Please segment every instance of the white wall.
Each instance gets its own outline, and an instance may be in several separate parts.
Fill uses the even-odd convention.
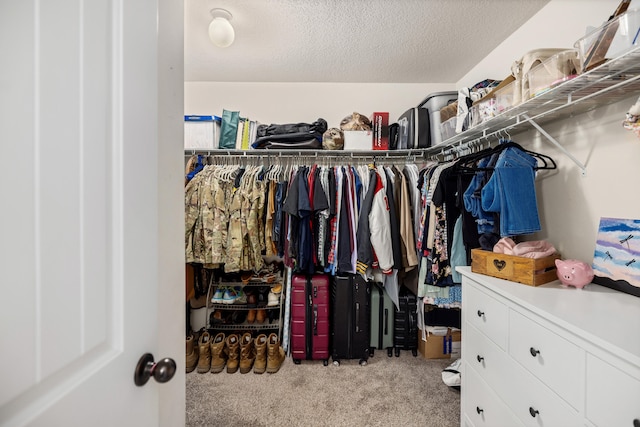
[[[223,83],[195,82],[185,83],[185,114],[220,114],[223,108],[239,110],[242,114],[265,123],[312,121],[319,117],[325,118],[331,127],[338,126],[341,119],[355,111],[368,115],[374,111],[389,111],[392,119],[399,117],[407,108],[417,105],[427,94],[471,85],[486,78],[501,79],[509,75],[511,63],[530,50],[543,47],[572,47],[574,42],[584,34],[588,26],[598,26],[608,18],[618,5],[619,0],[552,0],[541,11],[506,40],[455,85],[437,84],[351,84]],[[591,262],[600,217],[640,218],[640,202],[633,184],[640,182],[640,170],[637,166],[640,155],[640,139],[620,126],[625,113],[639,95],[630,93],[628,100],[544,127],[587,167],[586,176],[563,154],[533,131],[511,136],[515,140],[529,148],[552,156],[558,164],[558,171],[541,173],[537,181],[538,201],[543,231],[528,238],[547,239],[557,247],[564,258],[576,258]],[[634,7],[640,0],[634,0]]]
[[[621,123],[627,110],[636,100],[639,94],[630,93],[628,99],[569,119],[543,126],[556,139],[588,169],[584,177],[571,160],[549,143],[536,130],[512,136],[514,140],[527,148],[552,156],[558,164],[558,171],[542,171],[537,180],[538,205],[542,222],[542,232],[529,237],[533,239],[545,239],[554,244],[564,258],[574,258],[592,262],[599,217],[640,218],[640,204],[634,184],[640,182],[640,170],[637,166],[640,155],[640,139],[622,127]],[[509,75],[511,63],[530,50],[542,47],[572,47],[574,42],[584,34],[587,26],[598,26],[609,17],[617,7],[619,0],[552,0],[549,4],[505,41],[457,83],[457,87],[468,86],[487,77],[503,78]],[[631,7],[639,6],[635,0]]]
[[[341,120],[355,111],[370,117],[374,111],[386,111],[390,113],[390,120],[394,121],[409,108],[416,106],[430,93],[455,89],[454,84],[368,84],[338,83],[227,83],[205,82],[185,82],[185,114],[204,115],[221,115],[223,109],[240,111],[241,115],[265,123],[312,122],[319,118],[324,118],[330,127],[338,127]]]

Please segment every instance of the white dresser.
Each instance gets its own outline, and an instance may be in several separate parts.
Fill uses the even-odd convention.
[[[541,286],[533,287],[474,273],[467,267],[457,268],[463,275],[462,300],[462,357],[464,361],[461,390],[461,426],[512,427],[516,426],[557,427],[583,426],[596,427],[640,427],[640,298],[592,284],[582,290],[561,287],[558,281]]]

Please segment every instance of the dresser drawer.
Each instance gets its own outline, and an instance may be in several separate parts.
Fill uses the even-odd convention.
[[[511,385],[511,381],[509,369],[513,364],[509,359],[508,354],[497,346],[494,342],[490,340],[476,328],[469,323],[465,323],[463,338],[462,356],[465,363],[477,372],[490,387],[501,392],[508,389]]]
[[[589,354],[587,358],[586,399],[586,417],[597,426],[601,427],[616,426],[622,426],[635,427],[634,420],[640,425],[640,381],[599,358]]]
[[[564,427],[583,426],[583,418],[561,398],[521,366],[517,365],[515,369],[511,370],[509,380],[513,386],[504,394],[503,398],[513,413],[528,427]]]
[[[488,337],[501,348],[506,350],[508,313],[508,308],[503,304],[494,298],[479,290],[473,286],[465,286],[463,292],[463,304],[465,308],[466,316],[466,321],[474,326]],[[471,280],[468,285],[475,284]]]
[[[509,354],[518,362],[575,408],[580,410],[583,400],[585,354],[584,350],[534,321],[511,309],[509,316]]]
[[[466,366],[464,370],[463,381],[462,386],[465,390],[465,397],[463,400],[463,411],[466,415],[466,419],[475,427],[519,427],[524,426],[505,404],[496,394],[480,377],[471,367]]]

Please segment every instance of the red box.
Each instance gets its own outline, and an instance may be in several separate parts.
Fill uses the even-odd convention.
[[[373,150],[389,150],[389,112],[374,112],[372,120],[373,134]]]

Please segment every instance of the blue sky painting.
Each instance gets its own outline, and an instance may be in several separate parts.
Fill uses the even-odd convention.
[[[601,218],[594,256],[593,267],[595,275],[618,281],[622,280],[633,286],[640,288],[640,220],[609,218]]]

